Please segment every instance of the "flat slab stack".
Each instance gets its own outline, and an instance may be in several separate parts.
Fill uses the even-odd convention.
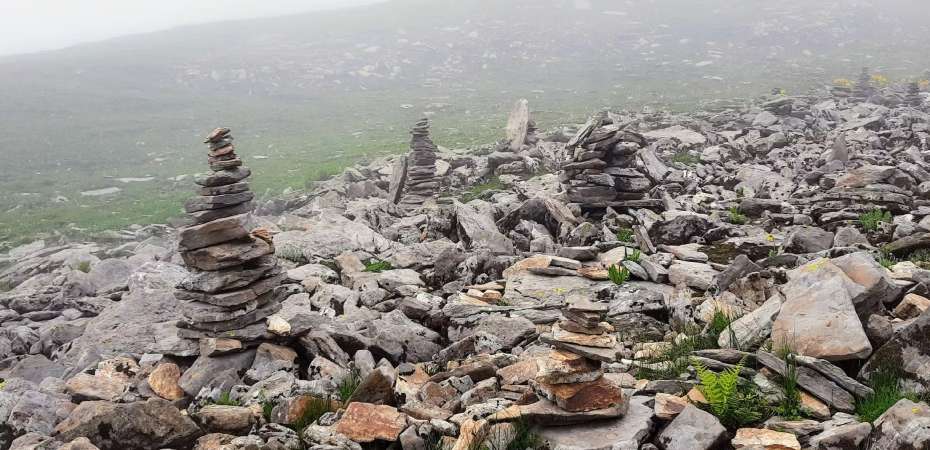
[[[624,129],[624,124],[616,123],[604,113],[590,119],[566,145],[570,152],[569,161],[561,166],[560,179],[569,202],[592,208],[612,206],[647,207],[658,206],[662,203],[649,198],[649,192],[655,184],[662,182],[670,171],[655,155],[652,149],[648,148],[644,136]]]
[[[545,405],[545,409],[562,411],[553,415],[569,420],[586,421],[593,418],[619,417],[626,413],[629,404],[619,385],[604,375],[600,362],[612,362],[618,350],[617,338],[612,326],[604,321],[609,306],[578,298],[563,310],[563,318],[553,326],[551,334],[543,336],[543,341],[555,347],[546,358],[538,359],[538,371],[533,384],[537,393],[543,399],[542,404],[530,405],[529,410]]]
[[[223,337],[241,338],[263,334],[265,326],[260,322],[280,309],[280,298],[283,293],[279,288],[285,276],[284,271],[278,266],[270,236],[255,227],[251,214],[253,195],[246,180],[252,173],[234,152],[233,139],[228,128],[218,128],[211,133],[205,141],[209,146],[208,159],[212,173],[195,178],[195,183],[199,185],[198,195],[185,202],[185,209],[194,224],[180,230],[179,251],[191,274],[178,285],[174,296],[181,301],[184,319],[179,324],[179,335],[186,338]]]
[[[399,205],[406,208],[415,209],[424,205],[428,200],[436,198],[440,187],[440,182],[436,174],[437,147],[431,140],[429,136],[429,122],[427,117],[419,120],[411,132],[412,136],[409,155],[406,159],[406,178],[404,182],[404,190]]]

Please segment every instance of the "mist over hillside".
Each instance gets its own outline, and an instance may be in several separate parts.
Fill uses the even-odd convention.
[[[240,146],[256,170],[258,191],[299,188],[363,156],[404,150],[408,126],[424,113],[432,116],[439,144],[454,147],[489,142],[501,137],[504,115],[515,98],[528,98],[542,127],[577,121],[599,107],[647,105],[689,110],[704,100],[757,94],[778,87],[796,91],[821,86],[838,77],[852,78],[861,66],[870,66],[893,81],[916,76],[930,66],[930,26],[921,1],[779,1],[709,0],[695,7],[691,1],[483,0],[397,0],[375,5],[275,18],[213,23],[131,36],[51,52],[0,58],[0,156],[5,160],[0,169],[0,239],[9,239],[26,231],[63,229],[72,223],[87,229],[161,220],[176,214],[178,194],[188,183],[180,176],[192,174],[197,139],[216,124],[240,129]],[[101,196],[80,193],[117,187],[120,193]]]

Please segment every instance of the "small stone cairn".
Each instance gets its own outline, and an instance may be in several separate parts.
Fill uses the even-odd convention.
[[[864,67],[861,71],[859,76],[852,90],[850,98],[860,102],[866,102],[875,92],[871,84],[871,77],[868,68]]]
[[[587,413],[593,411],[601,411],[604,417],[624,415],[628,405],[620,386],[606,376],[601,368],[601,362],[612,362],[616,360],[618,341],[612,326],[605,321],[605,316],[608,311],[608,305],[578,298],[563,309],[563,317],[552,328],[551,334],[543,334],[542,341],[556,348],[545,358],[540,359],[534,385],[538,395],[552,403],[556,407],[567,413]]]
[[[427,118],[423,118],[416,124],[411,132],[412,136],[410,147],[410,152],[407,158],[406,179],[404,183],[404,193],[398,205],[410,209],[415,209],[424,205],[428,200],[436,198],[440,186],[440,182],[436,175],[437,146],[429,138],[429,122]]]
[[[264,333],[265,325],[260,322],[280,309],[280,285],[284,278],[283,270],[278,266],[270,236],[265,230],[256,228],[251,215],[253,194],[246,179],[252,174],[235,153],[229,128],[217,128],[205,140],[209,147],[208,159],[212,173],[196,177],[195,182],[199,186],[198,195],[185,202],[185,209],[194,224],[180,230],[179,251],[191,274],[176,287],[175,296],[180,301],[183,320],[179,322],[179,335],[185,338],[224,337],[241,338],[247,335],[256,337]]]

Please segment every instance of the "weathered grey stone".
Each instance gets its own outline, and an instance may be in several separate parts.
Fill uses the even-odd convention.
[[[126,404],[118,404],[101,401],[84,402],[74,409],[66,420],[56,426],[55,434],[60,440],[68,441],[81,437],[87,437],[102,450],[118,450],[128,448],[144,450],[155,450],[167,447],[184,447],[192,444],[202,433],[192,420],[178,411],[171,403],[160,399],[151,399],[144,402],[137,402]]]
[[[656,441],[663,450],[711,450],[724,443],[726,438],[726,430],[716,417],[694,406],[688,406],[659,434]]]
[[[902,399],[873,422],[874,429],[869,440],[869,450],[896,450],[925,449],[930,448],[930,406],[925,402],[915,403],[907,399]]]

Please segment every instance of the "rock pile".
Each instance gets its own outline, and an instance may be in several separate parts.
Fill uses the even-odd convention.
[[[563,317],[552,327],[551,334],[541,336],[541,340],[555,347],[546,358],[539,359],[539,370],[534,380],[537,394],[566,413],[588,413],[598,411],[592,415],[599,418],[618,417],[625,413],[628,404],[620,387],[605,376],[600,362],[612,362],[616,359],[617,339],[612,326],[605,321],[608,305],[589,301],[579,297],[563,309]]]
[[[649,192],[656,183],[662,182],[671,171],[655,155],[652,149],[644,147],[646,143],[644,136],[635,132],[623,130],[627,125],[616,122],[605,114],[601,114],[588,121],[568,143],[567,148],[570,152],[570,161],[562,166],[560,180],[564,187],[568,201],[587,207],[657,207],[661,203],[648,198]]]
[[[867,101],[875,92],[871,84],[871,76],[867,67],[863,67],[853,87],[850,98],[852,100],[863,102]]]
[[[212,172],[194,180],[200,187],[197,196],[187,201],[184,208],[195,223],[179,231],[179,251],[191,274],[180,283],[175,295],[181,303],[184,320],[179,323],[181,336],[186,338],[253,336],[260,335],[264,325],[248,328],[280,309],[278,288],[284,277],[274,255],[274,247],[267,232],[256,228],[250,212],[253,195],[246,180],[251,173],[234,151],[233,139],[228,128],[217,128],[205,140],[209,147],[208,158]]]
[[[440,181],[436,175],[437,146],[431,141],[429,134],[429,122],[427,118],[422,118],[413,128],[411,132],[412,136],[410,147],[410,152],[406,159],[405,179],[403,183],[404,191],[399,203],[402,207],[414,209],[422,206],[430,200],[435,199],[440,187]]]
[[[920,92],[920,85],[916,80],[908,84],[905,98],[905,102],[909,105],[915,107],[920,107],[923,103],[923,99]]]

